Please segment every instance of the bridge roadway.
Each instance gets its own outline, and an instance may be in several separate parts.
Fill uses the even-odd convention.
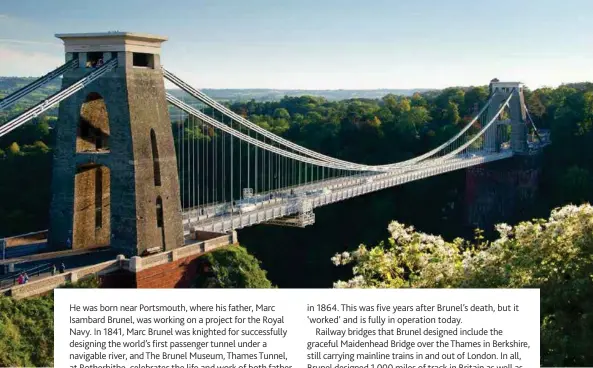
[[[265,204],[269,201],[276,203],[278,199],[295,198],[300,195],[302,198],[306,197],[308,192],[319,190],[326,188],[332,190],[366,183],[370,179],[374,181],[375,179],[389,175],[399,174],[410,171],[410,167],[403,167],[387,173],[378,174],[375,172],[365,172],[358,174],[343,176],[335,176],[327,179],[317,180],[304,184],[285,187],[275,190],[259,192],[249,198],[235,199],[236,205],[243,203],[251,203],[259,206]],[[200,222],[215,217],[223,215],[230,210],[230,202],[216,202],[183,210],[183,221],[184,227],[187,231],[189,221],[192,223]],[[435,165],[433,161],[427,161],[421,164],[415,164],[412,168],[417,168],[431,165]]]
[[[284,200],[290,198],[295,199],[298,195],[302,198],[306,197],[308,192],[326,189],[335,190],[335,189],[368,183],[369,179],[373,181],[379,179],[384,178],[388,176],[399,175],[405,172],[416,171],[421,168],[432,167],[436,165],[442,165],[443,159],[434,159],[393,170],[387,173],[365,172],[358,174],[348,176],[334,177],[327,179],[314,181],[304,184],[286,187],[276,190],[261,192],[254,195],[250,198],[239,199],[235,199],[236,205],[243,203],[251,203],[259,206],[266,204],[270,201],[277,203],[280,199]],[[182,221],[184,225],[185,235],[189,234],[189,223],[193,224],[226,214],[231,210],[230,202],[216,202],[183,210]],[[480,155],[480,151],[470,154],[458,154],[455,159],[474,157]],[[448,162],[453,162],[454,159],[448,159]],[[503,151],[510,148],[506,146]]]
[[[367,175],[359,175],[330,179],[292,188],[285,188],[275,194],[275,198],[270,198],[268,194],[253,197],[265,199],[255,202],[256,209],[245,213],[231,213],[229,204],[220,204],[204,208],[204,214],[197,215],[201,209],[194,209],[183,213],[183,227],[185,235],[189,235],[192,230],[202,231],[223,232],[250,226],[283,217],[299,213],[304,200],[309,200],[313,208],[319,207],[354,197],[444,173],[503,159],[510,158],[514,153],[508,149],[498,153],[476,152],[470,155],[460,155],[444,160],[437,159],[429,160],[424,163],[392,172]],[[324,188],[332,190],[312,195],[290,195],[291,189],[297,193],[301,193],[319,190]]]

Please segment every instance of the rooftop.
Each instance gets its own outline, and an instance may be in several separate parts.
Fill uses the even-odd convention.
[[[87,33],[67,33],[55,34],[55,37],[59,38],[63,40],[77,38],[75,39],[86,38],[117,38],[132,39],[146,41],[152,41],[163,42],[168,40],[168,37],[155,35],[151,34],[130,32],[111,31],[109,32]]]
[[[169,38],[151,34],[127,32],[113,31],[111,32],[89,33],[70,33],[56,34],[55,36],[63,41],[66,52],[126,52],[156,54],[160,54],[161,44]]]
[[[498,83],[515,84],[521,84],[524,82],[516,81],[491,81],[491,83]]]

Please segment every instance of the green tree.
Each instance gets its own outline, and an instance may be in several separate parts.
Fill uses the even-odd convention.
[[[9,297],[0,296],[0,366],[7,367],[48,367],[53,366],[54,334],[54,300],[53,294],[48,296],[29,298],[21,300],[15,300]],[[96,288],[100,284],[97,276],[90,276],[75,283],[65,285],[66,288]]]
[[[382,98],[383,103],[392,111],[395,111],[398,104],[398,97],[392,94],[388,94]]]
[[[290,115],[287,109],[283,108],[276,108],[274,111],[273,116],[274,118],[279,119],[290,119]]]
[[[101,281],[97,275],[91,275],[89,276],[84,278],[74,283],[69,282],[62,286],[61,288],[99,288],[101,285]]]
[[[20,147],[17,142],[13,142],[9,147],[9,149],[8,150],[10,155],[17,156],[21,154]]]
[[[11,367],[19,366],[23,367],[38,366],[53,366],[53,329],[54,325],[53,306],[53,297],[47,297],[27,299],[17,301],[8,297],[0,296],[0,348],[0,366]]]
[[[498,239],[491,242],[485,241],[481,236],[473,243],[460,239],[448,242],[439,236],[427,235],[397,222],[392,222],[388,228],[391,235],[388,241],[370,249],[362,244],[356,251],[337,254],[331,259],[336,265],[353,264],[354,277],[347,281],[335,282],[334,287],[343,288],[539,288],[541,300],[541,361],[544,366],[585,366],[593,361],[593,286],[593,206],[586,204],[579,207],[571,205],[554,210],[547,220],[536,220],[520,223],[514,227],[504,224],[497,225]]]
[[[532,93],[528,99],[527,98],[527,103],[529,106],[530,113],[532,117],[533,118],[537,118],[541,119],[544,115],[546,112],[546,108],[542,101],[540,97],[540,93]]]
[[[50,149],[44,142],[40,141],[36,141],[33,145],[36,149],[43,153],[47,153],[51,150]]]
[[[40,137],[45,137],[49,135],[50,133],[50,123],[49,125],[50,120],[56,120],[54,119],[50,119],[48,116],[44,115],[36,126],[36,128]]]
[[[429,111],[424,107],[418,106],[413,107],[403,115],[402,120],[409,124],[415,126],[416,130],[420,130],[425,124],[431,121],[431,117]]]
[[[425,107],[427,107],[428,103],[426,99],[420,93],[416,92],[417,93],[414,93],[411,99],[411,102],[412,106]]]
[[[277,118],[279,119],[274,119],[272,123],[272,127],[271,131],[275,134],[278,135],[282,135],[290,128],[290,124],[288,120],[284,118]]]
[[[205,272],[200,273],[197,278],[195,283],[196,287],[205,288],[271,288],[273,284],[266,278],[266,272],[260,268],[260,262],[244,248],[240,246],[231,246],[218,249],[203,256],[201,260]]]
[[[459,108],[457,104],[454,102],[450,101],[447,106],[446,111],[444,115],[447,122],[447,124],[456,125],[460,120]]]
[[[475,87],[471,88],[465,93],[464,100],[464,107],[461,115],[468,116],[468,115],[472,116],[479,111],[480,108],[484,105],[487,100],[489,96],[489,92],[487,87],[483,86],[484,87]]]
[[[561,191],[560,194],[564,200],[568,200],[574,203],[580,203],[585,202],[593,189],[593,178],[589,170],[576,166],[571,166],[559,179],[559,187]]]

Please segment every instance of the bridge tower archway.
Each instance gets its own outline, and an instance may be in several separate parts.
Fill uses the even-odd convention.
[[[76,82],[95,68],[116,58],[117,66],[70,97],[60,103],[53,162],[49,241],[52,249],[68,249],[68,244],[77,249],[106,245],[129,257],[144,254],[151,249],[170,250],[184,245],[176,157],[160,59],[161,45],[167,38],[152,35],[121,32],[83,34],[60,34],[56,36],[64,41],[66,60],[78,57],[78,67],[64,73],[62,81],[64,87]],[[160,203],[162,221],[157,221],[157,197]],[[97,213],[83,207],[90,202]]]
[[[110,189],[111,177],[110,169],[104,165],[90,164],[82,164],[77,167],[75,176],[74,191],[73,230],[71,242],[72,249],[82,249],[106,246],[110,245],[111,229],[111,196]]]
[[[76,152],[101,151],[109,151],[109,115],[103,98],[98,92],[90,92],[86,97],[80,108],[80,117],[78,122],[76,146]]]
[[[492,100],[487,112],[487,123],[494,117],[502,105],[511,94],[512,96],[507,107],[501,117],[489,127],[484,136],[485,142],[485,150],[492,152],[500,152],[502,143],[501,138],[505,136],[501,131],[501,125],[510,125],[510,147],[515,154],[524,154],[528,152],[527,137],[528,133],[525,101],[523,92],[524,88],[523,84],[519,82],[501,82],[495,79],[490,82],[489,88]]]

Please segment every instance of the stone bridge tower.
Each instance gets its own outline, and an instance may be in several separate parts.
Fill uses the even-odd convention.
[[[66,60],[78,59],[80,66],[67,72],[62,79],[62,86],[71,85],[98,66],[116,57],[118,66],[60,104],[58,121],[56,125],[56,142],[53,163],[49,242],[53,249],[79,249],[108,246],[128,257],[177,248],[183,244],[179,188],[175,150],[160,60],[161,43],[167,38],[152,35],[122,32],[55,35],[65,44]]]
[[[527,115],[523,91],[525,86],[518,82],[501,82],[495,79],[490,84],[490,95],[494,98],[488,110],[488,122],[494,117],[503,103],[512,94],[508,108],[504,117],[493,124],[485,133],[485,150],[492,152],[500,152],[503,135],[509,138],[506,131],[510,125],[510,147],[515,157],[511,159],[468,168],[466,172],[466,179],[465,204],[467,224],[473,228],[478,227],[490,232],[494,229],[493,225],[500,222],[512,223],[532,216],[533,205],[537,199],[542,157],[534,150],[530,151],[527,141],[528,128],[526,122]]]
[[[508,105],[509,119],[496,121],[485,133],[485,150],[492,152],[499,152],[501,143],[501,130],[507,125],[511,125],[511,133],[510,142],[511,148],[515,154],[523,154],[528,153],[527,137],[528,131],[526,123],[526,110],[523,92],[524,87],[522,83],[518,82],[501,82],[496,79],[490,82],[490,95],[494,97],[487,113],[487,121],[489,122],[496,114],[501,106],[511,93],[513,96]]]

